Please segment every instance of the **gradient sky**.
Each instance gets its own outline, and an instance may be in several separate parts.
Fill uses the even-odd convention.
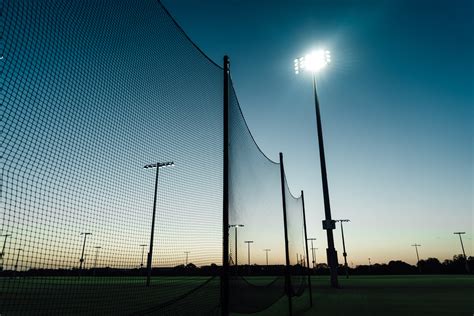
[[[473,141],[473,23],[473,5],[471,1],[321,1],[206,1],[162,0],[164,4],[189,36],[210,58],[221,64],[224,53],[230,56],[233,81],[244,115],[258,144],[267,155],[276,161],[280,151],[284,152],[287,177],[293,192],[305,190],[309,236],[318,238],[318,262],[323,258],[326,238],[320,224],[324,214],[310,76],[293,74],[293,59],[302,56],[313,48],[324,47],[332,51],[332,63],[318,78],[333,219],[348,218],[352,221],[344,227],[349,264],[366,264],[369,256],[373,262],[387,262],[392,259],[401,259],[410,263],[416,263],[415,251],[410,244],[421,243],[420,258],[437,257],[443,260],[461,252],[459,241],[453,231],[466,231],[465,244],[467,255],[473,255]],[[343,257],[339,226],[335,234],[340,263]]]

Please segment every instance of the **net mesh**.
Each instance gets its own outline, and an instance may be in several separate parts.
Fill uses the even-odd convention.
[[[0,233],[0,314],[109,314],[210,315],[220,313],[220,275],[222,262],[223,136],[223,70],[200,51],[177,25],[160,2],[153,0],[134,2],[122,0],[59,1],[2,1],[0,5],[0,85],[1,134]],[[254,140],[245,121],[232,85],[229,103],[229,195],[230,225],[245,225],[230,229],[230,311],[241,313],[256,313],[287,304],[285,289],[285,245],[280,166],[264,155]],[[304,269],[297,255],[305,255],[301,243],[301,199],[293,198],[286,184],[285,198],[288,208],[292,296],[300,296],[305,288]],[[157,178],[155,231],[150,287],[145,285],[156,181]],[[145,165],[172,161],[176,167],[144,169]]]
[[[304,222],[303,199],[302,195],[295,197],[290,191],[286,177],[285,178],[285,194],[287,217],[288,239],[288,248],[290,263],[290,284],[291,294],[294,298],[295,301],[293,305],[295,310],[303,310],[310,307],[311,299],[307,290],[308,288],[308,279],[309,271],[307,261],[307,247]]]
[[[135,1],[1,1],[1,105],[1,246],[0,313],[116,313],[120,314],[158,312],[186,313],[192,299],[195,313],[214,313],[220,301],[216,264],[221,266],[222,258],[222,70],[203,55],[177,26],[159,2],[153,0]],[[160,169],[151,286],[146,289],[144,278],[150,235],[156,170],[142,169],[145,164],[174,160],[175,168]]]
[[[229,246],[231,260],[230,297],[230,311],[241,313],[254,313],[262,311],[282,298],[285,294],[284,268],[285,264],[285,248],[279,164],[266,157],[256,144],[242,114],[234,89],[230,92],[229,117],[229,215],[230,231]],[[267,267],[267,252],[263,249],[269,249]],[[245,225],[242,227],[231,227],[234,225]],[[237,229],[237,238],[234,234]]]

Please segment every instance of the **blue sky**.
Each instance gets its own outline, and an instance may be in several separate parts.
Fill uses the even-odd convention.
[[[473,73],[473,6],[471,1],[377,1],[163,1],[163,3],[193,41],[212,59],[221,65],[224,53],[230,56],[233,81],[244,114],[257,143],[270,158],[277,160],[279,151],[285,152],[287,177],[293,192],[305,189],[309,235],[317,237],[318,255],[323,258],[326,238],[320,224],[324,213],[323,207],[310,76],[293,74],[293,59],[303,55],[313,48],[324,47],[332,51],[332,64],[318,77],[318,89],[321,105],[331,201],[334,218],[349,218],[352,222],[345,226],[346,244],[350,263],[359,264],[366,263],[369,256],[376,263],[398,258],[414,264],[416,257],[412,243],[421,243],[420,256],[444,259],[460,252],[459,241],[452,231],[466,231],[465,244],[468,255],[472,255],[473,207]],[[342,253],[339,228],[335,233],[340,262]]]

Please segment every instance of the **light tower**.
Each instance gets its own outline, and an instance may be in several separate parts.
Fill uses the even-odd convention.
[[[243,242],[246,243],[248,246],[248,264],[250,267],[250,244],[254,243],[254,241],[250,240],[245,241]]]
[[[158,187],[158,183],[159,169],[165,167],[174,166],[174,162],[162,162],[164,163],[157,162],[157,163],[145,165],[144,168],[147,169],[156,169],[155,187],[154,194],[152,221],[151,229],[150,244],[149,250],[147,258],[147,275],[146,286],[150,285],[151,274],[152,268],[151,266],[152,262],[153,242],[154,238],[154,232],[156,212],[157,192]]]
[[[338,220],[334,220],[337,222],[340,222],[342,238],[343,248],[344,266],[345,266],[346,278],[349,278],[349,274],[347,260],[347,255],[345,247],[345,243],[343,227],[343,222],[350,222],[350,220],[348,219],[342,219]]]
[[[464,248],[461,235],[465,234],[465,232],[455,232],[453,233],[459,235],[459,237],[461,245],[464,258],[465,262],[465,267],[467,272],[469,273],[470,271],[469,265],[468,263],[466,254]]]
[[[338,267],[337,254],[334,245],[333,231],[335,228],[335,223],[331,217],[329,193],[325,157],[323,136],[319,102],[316,87],[316,73],[318,73],[330,63],[331,59],[330,52],[327,50],[320,49],[300,58],[294,59],[294,68],[296,75],[303,71],[309,71],[312,75],[314,98],[316,116],[317,132],[319,148],[321,174],[325,212],[325,219],[323,222],[323,227],[327,232],[328,247],[326,252],[331,276],[331,287],[338,287],[337,265]]]
[[[313,246],[313,241],[318,240],[315,238],[309,238],[306,240],[311,241],[311,245],[312,257],[312,262],[313,268],[314,270],[316,266],[315,251],[314,253],[315,248]]]
[[[83,264],[84,260],[84,254],[86,243],[86,238],[88,235],[92,235],[92,233],[88,232],[84,232],[79,235],[84,235],[84,238],[82,250],[81,257],[79,261],[80,261],[80,265],[79,270],[82,271]]]
[[[238,264],[238,259],[237,255],[238,247],[238,228],[240,227],[244,227],[244,225],[242,224],[232,224],[228,226],[230,227],[228,228],[235,228],[235,265],[237,268]]]
[[[269,263],[268,258],[268,252],[272,251],[270,250],[272,249],[264,249],[264,250],[266,253],[266,264],[267,268],[269,264],[268,261]]]
[[[4,237],[4,241],[1,253],[0,254],[0,271],[3,271],[3,265],[5,254],[5,249],[8,237],[11,237],[11,234],[4,234],[0,236],[3,237]]]

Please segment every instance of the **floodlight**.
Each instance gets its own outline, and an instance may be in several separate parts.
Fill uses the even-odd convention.
[[[298,74],[301,70],[305,70],[309,71],[313,73],[318,72],[322,69],[329,63],[331,62],[331,58],[330,51],[321,49],[312,52],[303,57],[294,60],[295,66],[295,73]]]

